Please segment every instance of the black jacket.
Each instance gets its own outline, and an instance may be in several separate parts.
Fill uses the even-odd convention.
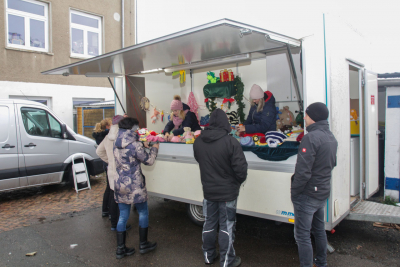
[[[109,133],[109,131],[107,128],[105,131],[99,132],[94,132],[93,131],[92,136],[95,140],[97,145],[101,145],[100,144],[108,133]]]
[[[164,134],[173,130],[173,131],[174,136],[181,135],[184,133],[184,127],[190,127],[192,132],[199,130],[201,130],[201,128],[198,121],[196,116],[193,112],[189,111],[188,112],[185,117],[185,120],[184,120],[179,128],[174,130],[174,126],[173,121],[169,121],[166,125],[164,129]],[[190,110],[190,107],[186,104],[183,103],[183,110]],[[172,113],[171,116],[173,116]]]
[[[253,105],[250,109],[247,119],[244,123],[247,134],[256,133],[261,133],[265,134],[267,132],[272,131],[276,131],[276,116],[277,112],[275,104],[275,99],[273,95],[267,90],[264,94],[264,99],[265,103],[262,111],[257,113],[257,105]]]
[[[331,171],[336,165],[336,156],[338,143],[331,131],[329,129],[328,121],[324,120],[315,123],[307,127],[308,134],[304,135],[299,148],[296,166],[295,169],[295,173],[292,177],[291,190],[292,199],[295,195],[303,194],[319,200],[326,200],[330,194],[330,189]]]
[[[226,114],[221,109],[217,109],[210,115],[210,126],[205,128],[200,135],[195,141],[193,146],[195,159],[199,164],[204,195],[204,198],[211,201],[230,201],[234,200],[238,197],[240,186],[246,179],[247,175],[247,162],[240,144],[235,138],[229,135],[231,128]]]

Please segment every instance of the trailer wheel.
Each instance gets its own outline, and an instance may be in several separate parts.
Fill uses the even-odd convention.
[[[203,210],[202,206],[191,204],[186,204],[187,212],[188,215],[192,222],[198,226],[203,226],[205,219],[205,218],[203,215]]]

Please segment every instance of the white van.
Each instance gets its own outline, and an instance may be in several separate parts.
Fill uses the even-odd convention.
[[[73,181],[71,167],[72,157],[79,154],[83,155],[87,163],[88,171],[90,175],[95,175],[103,172],[103,162],[95,153],[97,145],[94,141],[81,135],[77,134],[58,118],[47,106],[33,101],[4,99],[6,100],[0,100],[0,191],[12,190],[34,186],[39,186]]]

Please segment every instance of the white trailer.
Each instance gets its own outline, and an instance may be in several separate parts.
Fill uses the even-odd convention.
[[[83,75],[90,77],[108,77],[117,97],[120,113],[126,109],[139,117],[143,114],[134,109],[139,95],[145,95],[157,109],[168,111],[173,94],[180,94],[184,100],[190,92],[194,93],[198,103],[203,101],[202,89],[206,82],[206,72],[229,68],[240,75],[245,86],[244,96],[248,96],[251,85],[256,83],[274,94],[280,107],[288,105],[292,111],[299,110],[316,101],[325,102],[330,110],[329,124],[339,143],[337,165],[333,171],[331,181],[332,189],[325,208],[326,230],[332,230],[342,219],[367,220],[400,223],[399,210],[390,210],[386,205],[365,201],[378,191],[378,148],[377,75],[370,71],[369,45],[355,29],[333,17],[323,17],[310,36],[298,39],[264,29],[226,19],[216,21],[79,62],[44,72],[42,74]],[[251,152],[245,152],[249,166],[247,180],[240,190],[237,213],[289,223],[294,223],[293,208],[290,197],[290,179],[295,167],[296,155],[279,162],[262,160]],[[143,167],[149,194],[188,203],[188,211],[194,221],[202,222],[202,189],[199,168],[194,158],[192,145],[161,143],[156,165]],[[350,114],[350,102],[358,107],[360,131],[358,139],[359,149],[351,151]],[[178,79],[173,79],[169,72],[174,69],[184,69],[188,72],[185,84],[181,85]],[[151,113],[146,115],[147,127],[160,132],[166,123],[150,124]],[[351,179],[356,179],[352,184],[359,184],[359,192],[351,196]],[[180,56],[184,56],[186,63],[178,67],[174,66]],[[209,111],[201,110],[199,115],[204,115]],[[351,177],[350,172],[359,174]],[[353,171],[356,165],[359,171]]]

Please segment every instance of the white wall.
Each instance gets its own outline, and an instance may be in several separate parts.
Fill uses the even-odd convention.
[[[38,97],[44,97],[51,98],[51,108],[57,115],[64,122],[73,130],[73,98],[91,98],[89,99],[98,98],[108,100],[114,99],[114,94],[112,88],[96,87],[61,85],[54,84],[34,83],[0,81],[0,99],[7,99],[11,96],[27,96],[29,100],[29,96]]]
[[[348,58],[364,64],[367,69],[371,69],[370,50],[370,43],[358,32],[356,28],[334,16],[325,16],[325,22],[326,28],[325,33],[326,39],[327,67],[328,81],[327,79],[328,95],[328,105],[330,109],[330,118],[331,130],[335,136],[338,142],[337,165],[333,172],[332,183],[332,202],[337,200],[339,212],[335,217],[333,213],[334,208],[331,209],[331,215],[334,221],[338,220],[350,208],[350,154],[350,103],[349,99],[351,95],[350,90],[350,75],[348,62],[345,60]]]
[[[386,108],[386,118],[385,141],[385,168],[384,166],[385,177],[396,178],[400,179],[400,124],[398,123],[400,116],[400,108]],[[400,95],[400,87],[388,87],[386,90],[386,97],[393,95]],[[393,190],[385,189],[385,196],[390,196],[398,202],[399,200],[399,191]]]

